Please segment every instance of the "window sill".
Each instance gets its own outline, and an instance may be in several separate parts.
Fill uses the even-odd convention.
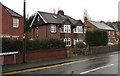
[[[12,28],[18,29],[20,27],[14,27]]]
[[[62,33],[72,33],[70,32],[59,32]]]
[[[56,34],[58,32],[51,32],[51,34]]]

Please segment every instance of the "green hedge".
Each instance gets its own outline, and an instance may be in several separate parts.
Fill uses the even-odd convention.
[[[86,33],[86,44],[90,46],[102,46],[107,45],[108,41],[108,35],[106,31],[102,29],[94,28],[96,29],[88,29]]]
[[[44,50],[42,51],[47,50],[53,50],[62,49],[66,49],[65,43],[61,40],[57,39],[53,39],[52,38],[48,39],[45,39],[41,40],[35,39],[37,40],[26,40],[26,48],[27,52],[33,51],[37,51]],[[4,52],[17,51],[22,52],[23,46],[23,41],[16,41],[4,39],[2,41],[2,51]]]

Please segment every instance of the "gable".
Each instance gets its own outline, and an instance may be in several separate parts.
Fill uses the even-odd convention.
[[[45,23],[41,17],[40,17],[37,13],[34,17],[30,27],[37,27],[41,25],[45,24]]]
[[[30,27],[37,27],[41,25],[45,24],[44,20],[42,19],[38,13],[36,13],[33,17]]]

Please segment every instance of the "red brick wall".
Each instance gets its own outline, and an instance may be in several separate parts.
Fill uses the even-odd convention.
[[[60,29],[59,25],[56,25],[56,33],[51,33],[51,25],[48,25],[47,28],[47,37],[50,38],[58,38],[59,40],[60,36]]]
[[[65,51],[49,51],[45,52],[44,51],[40,52],[35,52],[26,54],[26,61],[29,61],[27,62],[32,61],[43,60],[52,59],[59,58],[63,58],[67,57],[67,52]]]
[[[43,60],[54,59],[59,58],[63,58],[68,57],[68,55],[67,50],[61,50],[57,51],[42,51],[34,52],[26,53],[25,61],[28,62],[36,61]],[[14,55],[7,55],[9,56],[4,56],[4,64],[14,64]],[[19,54],[17,55],[16,56],[16,61],[17,63],[21,63],[23,60],[23,54]]]
[[[2,34],[5,34],[15,36],[19,36],[21,40],[23,37],[23,18],[15,17],[11,16],[9,12],[7,11],[5,7],[2,7]],[[15,18],[19,19],[19,28],[13,28],[13,18]]]
[[[118,50],[118,45],[113,45],[109,46],[100,46],[90,47],[88,51],[89,54],[102,53],[107,52],[114,51]]]
[[[14,64],[14,55],[7,55],[9,56],[4,56],[4,64]]]

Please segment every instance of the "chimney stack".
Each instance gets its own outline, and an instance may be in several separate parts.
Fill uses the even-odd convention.
[[[63,10],[59,10],[58,13],[60,15],[64,15],[64,11]]]

